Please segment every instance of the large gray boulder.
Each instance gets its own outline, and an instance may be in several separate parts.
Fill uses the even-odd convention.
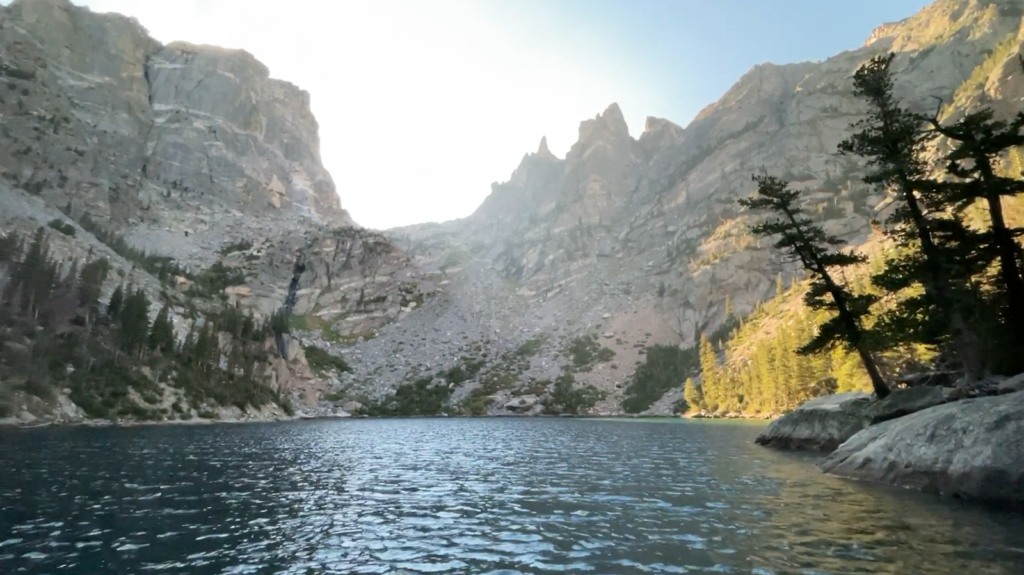
[[[895,390],[887,397],[871,404],[866,413],[870,418],[869,424],[876,424],[900,417],[942,404],[947,402],[947,396],[944,392],[943,388],[931,386]]]
[[[938,406],[869,427],[856,434],[844,443],[821,464],[822,470],[833,475],[952,495],[977,500],[1018,506],[1024,504],[1024,417],[1024,393],[1012,393],[1001,396],[970,399]]]
[[[807,402],[792,412],[772,422],[755,440],[757,444],[782,449],[821,451],[831,451],[868,425],[870,419],[866,411],[870,404],[870,396],[862,392],[849,392],[820,397]]]

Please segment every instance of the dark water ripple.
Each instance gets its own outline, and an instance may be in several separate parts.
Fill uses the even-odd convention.
[[[193,573],[197,574],[428,573],[782,573],[1024,574],[1024,518],[910,493],[849,483],[820,475],[809,459],[774,453],[750,445],[759,428],[743,424],[671,423],[577,420],[423,420],[369,420],[238,426],[114,429],[65,429],[0,432],[0,573]]]

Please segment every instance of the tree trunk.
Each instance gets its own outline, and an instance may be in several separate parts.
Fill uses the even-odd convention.
[[[906,177],[900,178],[901,194],[909,210],[921,244],[921,251],[925,258],[925,265],[929,276],[923,284],[926,294],[941,309],[948,313],[956,350],[963,363],[965,372],[964,383],[969,385],[979,380],[985,371],[982,340],[968,324],[962,313],[962,302],[958,301],[952,289],[951,280],[946,271],[937,247],[933,242],[927,220],[914,194],[914,188]]]

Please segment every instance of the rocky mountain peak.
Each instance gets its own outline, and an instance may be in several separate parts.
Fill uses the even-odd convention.
[[[601,139],[629,139],[628,127],[618,104],[613,102],[603,113],[599,114],[593,119],[581,122],[579,129],[579,142],[586,143]]]
[[[541,138],[541,139],[536,155],[546,157],[555,158],[554,154],[551,153],[548,147],[546,136]]]

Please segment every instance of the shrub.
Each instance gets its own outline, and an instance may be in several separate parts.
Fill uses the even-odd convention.
[[[526,340],[516,351],[516,355],[523,357],[531,357],[537,354],[540,350],[545,342],[545,338],[539,336]]]
[[[61,219],[55,218],[48,223],[48,227],[49,227],[69,237],[74,237],[76,233],[75,227],[70,224],[65,222]]]
[[[303,346],[309,366],[315,371],[322,372],[328,371],[333,369],[340,373],[348,372],[352,371],[351,368],[343,358],[332,354],[318,347],[312,346]]]
[[[230,244],[221,248],[220,253],[222,255],[227,255],[231,253],[245,251],[251,249],[253,245],[251,241],[247,240],[240,240],[240,241]]]
[[[594,407],[598,401],[604,398],[606,394],[589,385],[576,388],[574,376],[570,373],[564,373],[556,379],[551,398],[544,405],[544,412],[550,414],[578,414]]]
[[[565,350],[572,360],[572,366],[578,370],[587,371],[596,363],[603,363],[611,360],[615,355],[614,351],[599,344],[593,336],[581,336],[573,340]]]

